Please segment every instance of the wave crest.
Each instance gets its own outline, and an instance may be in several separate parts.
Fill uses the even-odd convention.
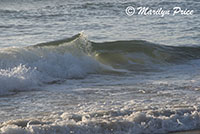
[[[17,47],[5,48],[1,49],[0,54],[0,68],[1,66],[0,75],[0,94],[5,94],[5,91],[17,91],[26,89],[27,90],[45,83],[50,83],[53,81],[58,81],[64,79],[73,78],[77,79],[78,78],[84,78],[87,74],[91,73],[95,73],[103,70],[105,66],[104,66],[89,55],[90,47],[89,43],[83,34],[79,34],[75,38],[61,42],[58,42],[43,44],[21,48]]]
[[[200,47],[181,47],[167,46],[159,45],[140,40],[107,42],[97,43],[88,40],[84,33],[80,33],[70,38],[54,41],[26,47],[14,47],[4,48],[0,49],[0,86],[0,94],[4,94],[5,91],[22,90],[26,88],[28,89],[46,83],[51,83],[55,81],[72,78],[83,78],[91,73],[104,73],[105,71],[109,72],[124,72],[137,71],[143,72],[155,70],[158,70],[160,66],[165,65],[174,64],[178,64],[192,59],[196,59],[200,58]]]

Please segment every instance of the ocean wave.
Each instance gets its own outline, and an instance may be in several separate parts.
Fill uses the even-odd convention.
[[[44,43],[38,44],[33,46],[23,47],[16,47],[0,48],[0,95],[3,95],[9,93],[9,91],[15,91],[33,89],[43,84],[61,80],[66,79],[74,78],[76,79],[83,78],[91,73],[98,73],[100,74],[106,72],[131,72],[137,71],[143,72],[147,71],[158,70],[160,66],[172,64],[178,64],[192,59],[196,59],[200,58],[200,53],[199,55],[200,47],[182,47],[166,46],[155,44],[140,40],[126,41],[105,42],[99,43],[89,41],[84,33],[80,33],[70,38]]]
[[[130,67],[127,69],[134,70],[135,70],[137,66],[135,65],[137,65],[141,68],[137,68],[138,70],[142,68],[152,67],[152,66],[157,64],[161,65],[176,64],[184,63],[189,60],[195,59],[199,59],[200,57],[199,53],[200,51],[200,47],[172,46],[160,45],[140,40],[133,40],[131,41],[117,41],[113,42],[95,43],[92,44],[93,51],[95,51],[96,55],[95,55],[98,60],[106,64],[113,65],[111,66],[118,67]]]
[[[73,78],[75,79],[84,78],[87,74],[100,72],[101,70],[106,69],[106,66],[100,63],[91,57],[87,51],[89,51],[89,46],[88,42],[83,35],[80,35],[76,38],[74,38],[55,45],[51,45],[52,42],[47,45],[40,44],[40,45],[25,47],[21,48],[17,47],[3,48],[0,51],[0,86],[1,84],[0,90],[0,94],[3,95],[9,93],[9,91],[16,91],[32,89],[45,83],[51,83],[52,81],[56,81],[64,79],[69,79]],[[86,46],[83,48],[84,45],[88,45]]]

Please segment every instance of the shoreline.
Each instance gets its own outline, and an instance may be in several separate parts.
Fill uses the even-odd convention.
[[[200,130],[184,130],[186,131],[181,131],[171,132],[168,134],[200,134]]]

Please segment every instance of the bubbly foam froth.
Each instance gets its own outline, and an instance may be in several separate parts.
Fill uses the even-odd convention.
[[[14,47],[2,49],[0,53],[0,59],[1,57],[0,64],[1,68],[0,73],[0,94],[8,93],[8,91],[13,91],[26,90],[31,89],[40,85],[46,83],[63,79],[74,78],[81,78],[85,77],[89,73],[94,73],[100,71],[103,66],[98,62],[91,57],[87,52],[89,49],[89,43],[82,33],[79,36],[73,39],[69,42],[63,42],[59,44],[42,46],[43,45],[29,47],[19,48]]]
[[[166,109],[159,110],[137,111],[133,111],[129,109],[117,111],[97,111],[94,113],[84,113],[77,114],[61,113],[57,113],[53,114],[48,117],[45,117],[41,120],[27,119],[15,120],[6,122],[1,125],[0,132],[3,134],[10,134],[14,132],[16,134],[22,134],[20,133],[29,134],[29,133],[36,134],[38,133],[43,134],[55,134],[53,133],[59,134],[68,133],[83,134],[87,133],[88,134],[108,134],[112,133],[117,134],[142,134],[140,133],[147,134],[151,133],[155,134],[159,133],[165,134],[171,132],[195,129],[199,129],[199,120],[200,116],[199,109],[192,108],[188,109],[176,109],[172,110]]]

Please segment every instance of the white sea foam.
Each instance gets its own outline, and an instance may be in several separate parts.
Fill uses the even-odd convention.
[[[52,46],[43,46],[19,48],[13,47],[9,48],[1,49],[0,54],[0,68],[1,66],[0,75],[0,95],[6,94],[10,91],[29,90],[34,88],[44,83],[55,81],[63,79],[74,78],[81,78],[85,77],[89,73],[94,73],[100,71],[104,66],[88,55],[87,50],[88,52],[87,39],[81,35],[74,40],[70,42],[66,42],[61,44],[57,44]]]
[[[1,125],[0,132],[3,134],[72,134],[70,133],[77,134],[111,134],[109,133],[118,134],[148,134],[150,133],[155,134],[166,133],[175,131],[179,131],[196,129],[200,129],[200,109],[194,108],[188,109],[162,109],[158,110],[138,111],[130,111],[130,109],[115,111],[97,111],[93,113],[85,113],[85,112],[77,114],[61,113],[56,113],[44,118],[41,120],[28,119],[26,120],[18,120],[6,122]]]
[[[30,67],[27,68],[25,65],[21,65],[20,63],[20,65],[11,69],[1,69],[0,72],[0,86],[1,84],[0,91],[0,95],[7,94],[8,94],[9,90],[19,90],[17,89],[23,90],[27,90],[33,88],[39,84],[40,83],[38,78],[39,74],[39,73],[34,67],[33,69]]]

